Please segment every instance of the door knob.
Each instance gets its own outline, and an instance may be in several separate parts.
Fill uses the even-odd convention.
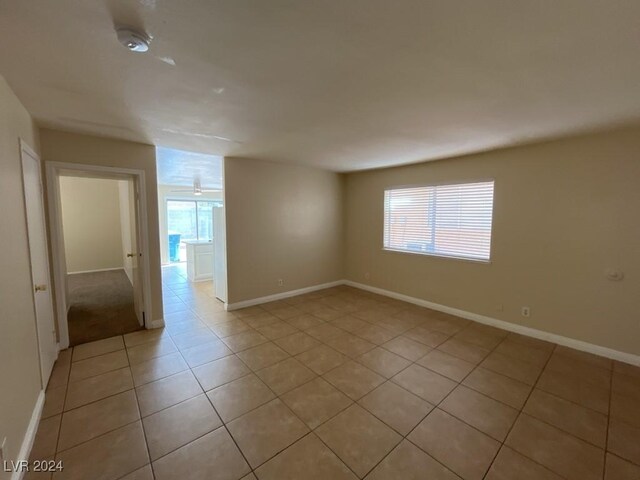
[[[134,253],[127,253],[127,257],[131,258],[132,257],[136,256],[136,254]]]
[[[40,285],[35,285],[34,288],[35,292],[46,291],[47,289],[47,285],[45,284],[38,284]]]

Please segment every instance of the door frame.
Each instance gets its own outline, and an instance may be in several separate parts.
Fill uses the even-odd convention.
[[[25,172],[24,163],[27,156],[36,161],[39,176],[40,190],[40,201],[42,209],[43,223],[43,228],[45,247],[45,255],[47,278],[51,280],[51,261],[46,236],[48,232],[46,223],[46,210],[43,183],[42,162],[40,157],[35,151],[27,142],[21,138],[19,139],[20,155],[20,165],[21,171],[23,196],[25,211],[25,215],[28,215],[27,210],[28,206],[25,181]],[[33,269],[31,253],[31,244],[29,243],[29,254],[31,286],[31,292],[33,304],[34,317],[36,323],[35,328],[38,345],[38,351],[39,367],[42,389],[45,390],[52,371],[47,372],[43,371],[42,358],[42,349],[39,328],[34,287]],[[53,302],[53,293],[50,288],[51,300],[51,313],[54,323],[54,327],[57,327],[56,322],[56,314]],[[59,340],[56,340],[54,334],[55,351],[56,353],[54,361],[57,360],[60,349],[60,345]],[[27,217],[25,216],[25,225],[27,233],[27,241],[31,242]]]
[[[45,165],[49,216],[49,230],[51,241],[53,272],[53,278],[57,310],[57,319],[60,349],[69,347],[69,338],[67,314],[68,310],[67,299],[66,262],[62,224],[62,214],[59,177],[67,172],[93,178],[132,179],[136,187],[138,198],[136,205],[137,227],[140,244],[137,249],[143,253],[139,266],[142,285],[142,303],[144,311],[144,328],[148,329],[153,328],[152,322],[153,314],[152,310],[151,291],[149,245],[149,237],[145,175],[144,170],[94,165],[46,161]]]

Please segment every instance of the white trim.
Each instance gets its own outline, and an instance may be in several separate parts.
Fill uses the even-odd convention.
[[[32,415],[16,460],[19,461],[28,461],[34,443],[45,401],[45,392],[43,388],[39,393]],[[25,471],[14,471],[11,476],[11,480],[20,480],[24,477]]]
[[[47,187],[47,201],[49,212],[49,227],[53,273],[54,291],[56,300],[57,314],[58,340],[62,349],[69,348],[69,339],[67,315],[71,305],[67,305],[66,290],[66,259],[63,236],[61,208],[61,200],[57,169],[48,162],[45,162],[45,179]]]
[[[556,334],[520,325],[443,305],[398,293],[347,280],[343,284],[410,303],[446,313],[512,332],[547,341],[597,355],[627,363],[640,366],[640,355],[623,352]]]
[[[478,263],[491,264],[491,247],[495,225],[493,219],[495,208],[495,178],[486,178],[488,179],[445,182],[441,182],[401,186],[389,186],[384,189],[383,202],[384,220],[385,226],[387,221],[386,197],[388,192],[395,190],[425,188],[441,186],[459,186],[471,184],[486,183],[492,183],[491,210],[491,226],[489,238],[489,254],[488,258],[477,258],[460,255],[453,255],[434,252],[424,252],[390,248],[385,246],[386,239],[383,232],[382,245],[383,251],[405,254],[409,254],[448,259],[459,260],[474,263]]]
[[[623,352],[556,334],[532,328],[447,306],[410,296],[348,280],[341,280],[332,282],[243,301],[225,305],[225,310],[230,311],[266,303],[336,286],[345,285],[407,302],[413,304],[439,311],[522,335],[547,341],[604,357],[630,364],[640,366],[640,355]]]
[[[56,304],[58,308],[58,328],[60,345],[62,349],[69,347],[69,338],[68,331],[65,271],[64,240],[62,232],[59,177],[62,172],[88,173],[98,177],[106,174],[114,178],[128,179],[132,177],[137,186],[138,201],[137,206],[137,225],[139,232],[140,243],[139,248],[143,253],[142,258],[142,285],[143,307],[147,321],[146,328],[154,328],[159,320],[151,321],[153,317],[151,293],[149,246],[149,228],[147,216],[146,182],[144,170],[106,166],[46,161],[45,165],[49,212],[49,226],[52,249]]]
[[[266,303],[291,297],[329,288],[345,284],[344,280],[337,281],[316,285],[295,290],[288,291],[271,295],[233,303],[225,303],[225,310],[230,311],[257,305]]]
[[[426,187],[445,186],[460,185],[477,183],[494,182],[496,181],[494,177],[464,177],[466,178],[454,179],[447,181],[439,181],[404,184],[391,185],[384,188],[384,191],[401,189],[416,188]]]
[[[165,322],[163,318],[158,319],[152,320],[147,328],[152,329],[161,328],[165,326]]]
[[[30,144],[21,138],[19,138],[19,143],[21,151],[23,151],[40,161],[40,157],[30,145]]]
[[[67,275],[71,275],[89,273],[93,273],[111,271],[124,270],[124,267],[116,267],[114,268],[109,268],[90,270],[69,272],[67,272]]]
[[[84,164],[68,162],[46,161],[45,163],[57,170],[70,171],[78,173],[88,172],[100,174],[101,173],[108,173],[112,174],[114,179],[118,179],[116,177],[120,177],[119,179],[126,179],[126,177],[133,175],[137,175],[144,172],[143,170],[99,165]]]
[[[21,169],[23,181],[23,194],[25,213],[25,219],[27,231],[27,245],[29,249],[31,285],[36,284],[33,277],[34,267],[32,263],[32,257],[31,242],[28,218],[29,217],[25,171],[25,158],[29,157],[36,162],[39,188],[39,202],[42,212],[42,227],[45,238],[43,238],[45,254],[46,283],[49,283],[51,279],[55,280],[51,272],[50,258],[47,238],[48,234],[44,193],[44,181],[42,171],[42,162],[40,157],[31,147],[27,142],[21,138],[19,139],[21,163]],[[43,350],[48,352],[48,346],[45,346],[46,338],[40,338],[40,326],[38,320],[38,314],[35,295],[33,289],[31,292],[36,331],[36,337],[38,344],[38,355],[40,367],[41,379],[41,387],[45,388],[49,380],[59,349],[55,332],[51,332],[56,349],[56,356],[50,364],[44,365],[45,360],[48,364],[48,359],[43,359]],[[56,326],[55,309],[51,292],[49,292],[48,310],[50,309],[54,331]],[[49,337],[49,331],[45,337]]]
[[[136,226],[137,224],[139,238],[144,254],[142,255],[143,271],[141,276],[143,292],[143,309],[145,314],[145,318],[153,319],[151,288],[150,252],[149,243],[149,226],[147,216],[147,206],[146,183],[145,172],[142,170],[138,170],[136,175],[138,189],[137,190],[138,200],[137,219]],[[150,325],[142,325],[146,328],[155,328]],[[161,318],[162,326],[164,326],[164,322]]]
[[[228,259],[227,236],[227,216],[226,212],[227,204],[225,183],[226,181],[226,173],[225,161],[223,158],[222,165],[221,174],[223,190],[222,191],[222,212],[214,210],[214,220],[213,224],[214,230],[213,234],[214,238],[214,279],[215,297],[223,302],[227,309],[228,295]],[[216,223],[216,215],[219,219]]]
[[[477,264],[484,264],[488,265],[492,263],[491,259],[476,259],[469,257],[456,256],[433,253],[422,252],[397,249],[387,248],[383,246],[381,249],[383,253],[384,252],[403,254],[414,255],[439,259],[453,260],[472,263]]]
[[[213,278],[212,274],[206,274],[206,276],[202,276],[194,277],[194,279],[190,279],[188,280],[192,283],[196,283],[208,281],[212,281],[214,279]]]

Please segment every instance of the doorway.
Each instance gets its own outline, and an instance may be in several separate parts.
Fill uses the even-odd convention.
[[[142,318],[136,311],[134,287],[137,283],[132,268],[137,252],[136,245],[133,179],[119,179],[82,176],[68,174],[59,176],[60,197],[62,210],[62,235],[65,247],[68,309],[67,316],[70,346],[132,332],[142,328]]]
[[[194,295],[204,295],[212,298],[217,306],[226,303],[226,245],[224,203],[224,167],[222,157],[218,156],[157,147],[158,202],[165,322],[171,322],[175,313],[185,309],[185,303],[181,300]]]
[[[52,236],[52,244],[61,345],[73,346],[128,333],[145,328],[149,286],[146,230],[140,226],[145,224],[143,200],[144,173],[134,170],[67,164],[47,163],[47,172]]]

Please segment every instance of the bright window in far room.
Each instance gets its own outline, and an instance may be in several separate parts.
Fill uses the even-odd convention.
[[[198,240],[211,241],[213,237],[213,210],[214,206],[219,206],[220,202],[213,201],[177,200],[167,200],[167,223],[169,238],[169,258],[171,262],[182,262],[186,261],[186,250],[181,242]]]
[[[470,183],[422,186],[387,189],[384,195],[384,231],[383,246],[385,250],[482,261],[490,261],[494,185],[494,181]]]

